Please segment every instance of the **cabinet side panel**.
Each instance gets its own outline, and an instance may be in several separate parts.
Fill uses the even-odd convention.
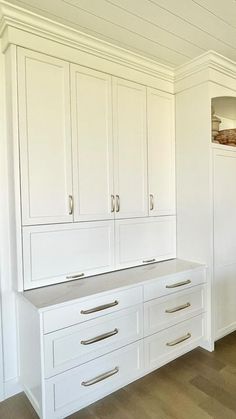
[[[211,103],[207,83],[202,84],[187,90],[176,95],[176,150],[177,204],[177,257],[207,264],[208,268],[208,301],[207,334],[208,342],[210,342],[212,334],[213,321],[211,302],[211,290],[213,258],[213,216],[211,150]]]
[[[18,325],[19,358],[19,365],[20,381],[24,390],[36,411],[40,415],[42,408],[41,369],[41,355],[40,332],[40,322],[39,313],[29,303],[25,301],[23,297],[18,296],[17,301]]]

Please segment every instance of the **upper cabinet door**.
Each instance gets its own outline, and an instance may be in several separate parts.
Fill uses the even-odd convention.
[[[126,218],[148,216],[147,184],[147,150],[146,127],[146,88],[141,85],[120,79],[113,78],[113,112],[114,144],[115,186],[116,202],[116,218]]]
[[[111,76],[99,72],[75,65],[71,65],[72,120],[73,155],[74,163],[74,174],[73,178],[74,186],[74,198],[75,220],[80,221],[98,220],[114,218],[113,180],[112,169],[112,120],[111,85]]]
[[[167,94],[153,89],[147,88],[147,105],[148,127],[148,172],[149,194],[149,215],[153,216],[166,215],[171,215],[175,213],[175,158],[174,125],[174,100],[173,95]]]
[[[72,188],[70,109],[69,82],[69,64],[46,55],[19,48],[18,53],[18,81],[19,103],[19,124],[22,204],[22,221],[24,225],[42,224],[73,221],[71,198]]]

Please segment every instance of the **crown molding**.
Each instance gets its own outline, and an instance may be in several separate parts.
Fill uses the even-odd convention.
[[[236,62],[225,57],[211,50],[190,61],[185,64],[180,66],[175,69],[175,82],[176,90],[179,91],[178,86],[182,86],[184,81],[188,79],[197,80],[197,76],[201,75],[201,82],[210,81],[214,81],[214,74],[216,73],[210,71],[212,70],[224,76],[230,77],[232,79],[236,79]]]
[[[166,65],[156,62],[156,61],[99,39],[63,24],[42,16],[20,7],[11,4],[4,0],[0,0],[0,37],[4,37],[4,44],[3,49],[5,50],[11,42],[17,44],[17,35],[14,40],[8,38],[7,29],[12,27],[25,32],[45,38],[50,40],[99,57],[130,68],[134,69],[151,76],[172,83],[174,82],[174,69]]]

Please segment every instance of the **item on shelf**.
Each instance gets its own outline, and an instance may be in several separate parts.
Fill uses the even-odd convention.
[[[227,145],[236,146],[236,129],[227,129],[225,130],[221,130],[215,138],[214,142]]]
[[[220,142],[216,138],[219,132],[219,126],[221,122],[221,119],[215,115],[215,112],[213,106],[212,109],[212,141],[218,143]]]

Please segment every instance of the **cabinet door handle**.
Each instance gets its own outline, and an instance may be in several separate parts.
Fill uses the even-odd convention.
[[[113,213],[115,210],[115,198],[113,194],[111,196],[111,212]]]
[[[157,261],[156,260],[154,257],[153,259],[149,259],[141,261],[144,263],[149,263]]]
[[[150,194],[150,209],[151,211],[154,210],[154,195],[152,194]]]
[[[120,196],[118,195],[116,195],[116,212],[119,212],[120,210]]]
[[[166,309],[165,312],[168,313],[174,313],[182,310],[187,308],[191,306],[191,305],[188,301],[187,303],[171,309]]]
[[[66,276],[66,279],[79,279],[83,277],[84,275],[84,273],[79,273],[81,274],[70,275],[72,276]]]
[[[87,381],[84,381],[80,384],[83,386],[87,387],[93,385],[106,379],[118,373],[119,371],[119,367],[115,367],[114,369],[107,372],[96,377],[92,379]]]
[[[179,338],[171,342],[166,343],[167,346],[174,346],[182,342],[191,338],[191,333],[187,333],[186,335]]]
[[[118,334],[118,330],[116,327],[113,331],[99,335],[99,336],[86,340],[81,341],[81,344],[84,345],[89,345],[103,340],[113,336],[117,334]]]
[[[73,196],[71,195],[69,195],[69,215],[72,215],[73,213],[74,207],[73,200]]]
[[[171,289],[169,288],[174,288],[186,285],[191,283],[191,280],[188,279],[188,280],[177,283],[170,285],[166,285],[166,288]]]
[[[81,310],[81,314],[89,314],[100,311],[105,310],[109,308],[113,307],[119,304],[119,303],[116,299],[114,302],[99,306],[95,307],[91,309],[85,310]]]

